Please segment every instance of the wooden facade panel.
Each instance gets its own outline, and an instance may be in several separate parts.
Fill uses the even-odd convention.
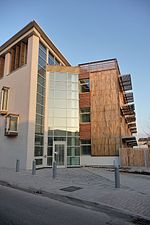
[[[118,155],[121,142],[120,136],[121,132],[120,123],[120,115],[119,94],[119,90],[118,75],[117,70],[109,70],[96,72],[90,74],[90,80],[91,102],[91,134],[92,156],[111,156]]]
[[[89,123],[85,124],[80,124],[80,139],[83,140],[90,140],[91,138],[91,124]]]
[[[146,149],[138,148],[140,149],[127,148],[123,148],[121,149],[120,149],[119,153],[121,166],[131,166],[142,167],[146,166],[145,163],[146,161],[147,166],[149,166],[150,168],[150,149]],[[144,154],[148,155],[145,158]]]
[[[4,73],[4,68],[5,58],[1,57],[0,58],[0,79],[3,77]]]
[[[80,93],[79,96],[79,107],[81,108],[90,107],[90,93]]]

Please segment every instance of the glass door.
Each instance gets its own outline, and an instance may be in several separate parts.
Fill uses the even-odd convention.
[[[54,151],[53,154],[54,160],[55,160],[58,167],[65,167],[67,166],[66,161],[67,158],[66,153],[66,142],[58,141],[60,142],[56,141],[54,143],[54,149],[53,147]]]

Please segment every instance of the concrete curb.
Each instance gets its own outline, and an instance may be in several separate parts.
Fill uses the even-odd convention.
[[[150,219],[147,217],[132,213],[121,209],[116,208],[106,204],[94,202],[89,201],[76,198],[65,195],[58,194],[54,193],[47,192],[43,190],[34,188],[26,188],[0,180],[0,185],[22,191],[32,194],[36,195],[40,195],[41,197],[45,197],[58,201],[68,204],[73,205],[91,210],[100,212],[111,215],[112,217],[114,216],[120,218],[126,219],[128,221],[136,224],[149,225],[150,225]]]

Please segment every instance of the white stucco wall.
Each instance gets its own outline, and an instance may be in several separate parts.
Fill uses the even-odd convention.
[[[119,161],[119,157],[116,156],[112,157],[95,157],[95,156],[93,157],[89,155],[85,156],[81,156],[80,161],[80,165],[83,166],[113,166],[114,164],[114,159],[116,163],[120,164]]]
[[[35,126],[35,120],[36,98],[36,88],[37,70],[38,50],[37,52],[38,47],[38,43],[39,39],[35,36],[31,36],[28,41],[27,64],[9,74],[4,76],[0,81],[0,91],[4,85],[10,88],[9,97],[8,109],[8,113],[12,113],[19,114],[19,131],[17,137],[8,137],[4,135],[5,123],[5,116],[0,115],[0,167],[15,168],[16,158],[20,160],[21,169],[31,168],[31,162],[33,159],[33,146]],[[27,153],[30,149],[30,153],[27,158]]]

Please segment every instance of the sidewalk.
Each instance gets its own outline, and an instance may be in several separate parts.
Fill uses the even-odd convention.
[[[125,173],[121,173],[120,177],[121,181],[121,188],[116,190],[114,183],[114,172],[107,169],[99,168],[92,168],[88,167],[86,168],[75,168],[57,169],[57,176],[54,180],[52,177],[52,169],[42,169],[36,171],[36,175],[32,175],[31,171],[21,171],[16,173],[15,170],[12,170],[4,168],[0,168],[0,181],[2,181],[10,184],[11,186],[21,188],[32,190],[39,192],[39,193],[43,191],[53,194],[57,194],[62,196],[66,196],[78,199],[82,201],[89,201],[93,203],[102,204],[121,210],[128,214],[137,215],[145,218],[150,219],[150,176],[146,175],[129,174]],[[73,186],[77,190],[73,190]]]

